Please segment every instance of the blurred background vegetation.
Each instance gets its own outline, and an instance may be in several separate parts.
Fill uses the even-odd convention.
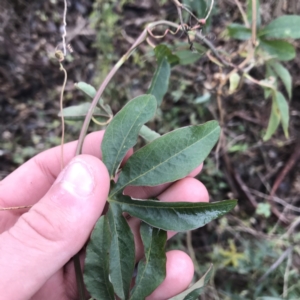
[[[272,101],[264,96],[265,90],[246,78],[241,86],[239,82],[232,93],[228,92],[229,87],[227,83],[219,89],[223,79],[233,68],[221,66],[206,50],[204,40],[195,40],[196,52],[191,52],[185,35],[169,35],[162,41],[180,54],[181,63],[173,68],[168,92],[156,117],[148,126],[162,134],[182,126],[201,123],[213,119],[220,120],[223,130],[222,141],[205,163],[204,169],[198,177],[207,187],[212,201],[234,198],[239,200],[238,208],[230,214],[202,228],[187,234],[179,234],[170,241],[168,247],[181,249],[189,253],[195,262],[197,279],[207,270],[210,263],[214,263],[214,276],[201,299],[300,299],[300,230],[300,135],[300,71],[299,39],[288,39],[296,53],[287,59],[283,50],[281,61],[292,77],[292,98],[288,100],[290,120],[288,138],[280,127],[269,140],[263,140],[271,112]],[[63,1],[54,0],[44,1],[1,0],[0,8],[0,180],[33,155],[60,143],[61,125],[57,116],[59,109],[59,96],[64,76],[54,56],[56,48],[61,46]],[[64,101],[65,107],[89,101],[82,93],[74,88],[74,83],[84,81],[97,87],[113,65],[127,50],[146,24],[152,21],[163,19],[179,22],[176,8],[171,0],[73,0],[69,2],[67,17],[68,31],[67,41],[72,47],[64,62],[68,75]],[[247,32],[235,31],[235,23],[244,24],[239,4],[247,14],[247,0],[217,0],[211,16],[202,32],[205,37],[224,58],[239,64],[245,48]],[[156,67],[153,48],[145,43],[134,54],[112,81],[104,95],[104,101],[110,104],[115,114],[129,99],[146,92]],[[300,15],[300,3],[296,0],[261,0],[259,14],[262,26],[283,15]],[[255,55],[248,73],[257,80],[274,79],[274,74],[266,78],[266,56]],[[185,0],[186,4],[201,18],[205,17],[210,0]],[[77,123],[67,123],[66,141],[77,139],[81,124]],[[286,95],[287,84],[276,79],[278,91]],[[99,126],[94,124],[90,130],[99,130]],[[156,45],[161,41],[153,40]]]

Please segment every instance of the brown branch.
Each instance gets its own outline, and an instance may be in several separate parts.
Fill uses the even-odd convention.
[[[252,43],[253,47],[256,47],[257,29],[257,0],[252,0]]]
[[[287,162],[285,166],[278,176],[277,177],[274,183],[270,193],[270,198],[273,198],[277,190],[284,179],[287,175],[292,169],[296,164],[298,160],[300,157],[300,142],[298,142],[295,147],[294,151]]]
[[[255,198],[251,193],[251,192],[248,187],[243,181],[241,177],[238,172],[234,169],[234,176],[236,180],[239,185],[239,186],[246,196],[251,203],[254,208],[256,209],[258,205],[258,204]]]
[[[234,0],[242,16],[244,23],[246,27],[250,27],[250,24],[249,24],[247,16],[240,2],[238,1],[240,0]]]

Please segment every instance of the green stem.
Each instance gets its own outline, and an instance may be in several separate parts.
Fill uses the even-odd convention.
[[[76,254],[73,258],[74,265],[76,277],[77,286],[78,290],[79,298],[81,300],[85,300],[85,289],[82,272],[80,263],[80,259],[79,254]]]
[[[94,109],[96,106],[105,89],[113,77],[124,63],[132,54],[138,45],[139,45],[146,39],[147,35],[147,30],[145,29],[132,46],[127,52],[115,65],[109,73],[101,85],[96,94],[92,102],[88,111],[81,130],[76,150],[76,155],[79,155],[81,153],[84,140],[85,137],[93,114]]]
[[[253,47],[256,47],[256,43],[257,29],[257,0],[252,0],[252,41]]]
[[[215,47],[206,37],[202,35],[201,31],[198,31],[197,30],[196,35],[213,53],[222,63],[224,65],[228,67],[236,68],[236,66],[230,62],[226,61],[219,53],[217,49]],[[152,26],[147,28],[151,28],[160,25],[166,25],[171,27],[178,28],[178,24],[175,23],[170,21],[159,21],[148,24]]]

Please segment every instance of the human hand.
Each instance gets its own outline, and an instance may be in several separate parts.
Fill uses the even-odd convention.
[[[83,148],[83,155],[73,158],[77,141],[64,145],[64,156],[66,168],[61,172],[60,167],[60,147],[53,148],[38,155],[27,162],[6,178],[0,182],[0,207],[13,207],[34,205],[30,210],[18,210],[0,211],[0,288],[3,299],[14,300],[33,299],[58,300],[77,299],[77,293],[75,273],[71,258],[82,249],[90,234],[96,221],[101,215],[105,206],[109,188],[109,176],[105,166],[101,161],[100,145],[104,131],[93,133],[87,136]],[[208,202],[208,194],[206,188],[197,180],[193,178],[201,169],[201,165],[187,177],[173,184],[167,184],[155,187],[132,187],[125,189],[125,193],[138,198],[146,198],[155,196],[162,201],[195,201]],[[194,272],[192,260],[184,253],[180,251],[169,251],[167,255],[167,275],[163,283],[146,300],[167,299],[183,291],[191,282]],[[143,257],[143,248],[139,233],[139,220],[132,218],[128,221],[135,237],[137,261]],[[84,260],[84,250],[81,254],[82,267]],[[169,232],[167,236],[171,237],[174,233]]]

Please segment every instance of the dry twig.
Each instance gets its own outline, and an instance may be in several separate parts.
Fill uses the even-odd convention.
[[[22,206],[14,207],[0,208],[0,211],[5,211],[18,210],[25,209],[29,209],[33,206],[31,205],[27,206]]]
[[[66,48],[66,43],[67,29],[66,31],[67,24],[66,20],[67,14],[67,0],[64,0],[64,4],[63,21],[63,29],[62,38],[63,52],[65,57],[67,53]]]
[[[234,0],[242,16],[244,23],[246,27],[250,27],[250,24],[249,24],[247,16],[239,0]]]
[[[284,179],[287,175],[292,169],[296,164],[300,157],[300,142],[298,142],[295,147],[294,151],[285,165],[285,166],[276,179],[270,193],[270,198],[272,198],[275,194],[280,185]]]

